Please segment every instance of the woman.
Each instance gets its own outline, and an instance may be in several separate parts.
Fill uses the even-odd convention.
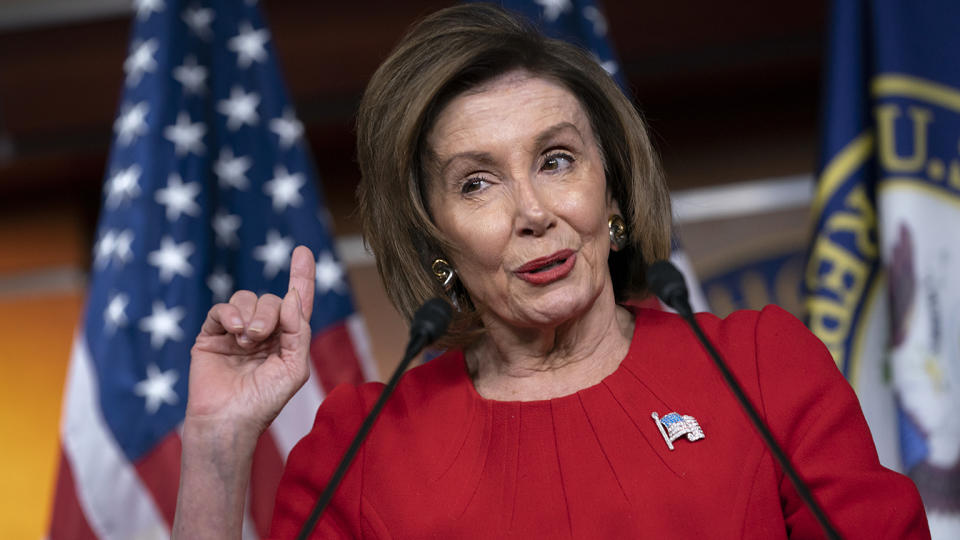
[[[669,200],[642,122],[627,99],[588,55],[562,43],[546,40],[496,8],[472,5],[443,10],[415,26],[372,78],[359,112],[357,149],[364,178],[359,193],[367,237],[393,303],[407,316],[428,297],[446,294],[457,308],[452,330],[444,341],[450,352],[406,374],[318,525],[316,537],[544,537],[748,537],[753,538],[820,537],[819,527],[777,467],[698,344],[677,317],[618,304],[644,292],[644,263],[669,255]],[[176,535],[238,537],[251,458],[257,437],[306,378],[313,271],[310,253],[301,247],[293,253],[290,290],[285,298],[242,292],[212,309],[193,350]],[[775,307],[721,319],[700,316],[706,329],[839,530],[849,538],[929,536],[919,496],[909,480],[880,466],[856,399],[823,346],[794,319]],[[338,387],[320,407],[313,430],[293,451],[277,497],[273,533],[278,539],[295,536],[383,385]],[[674,411],[691,432],[687,439],[672,440],[659,418]]]

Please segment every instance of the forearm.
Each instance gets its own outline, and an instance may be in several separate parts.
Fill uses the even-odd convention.
[[[172,539],[241,539],[245,499],[249,482],[252,458],[257,440],[256,436],[238,433],[230,427],[222,424],[201,425],[188,419],[184,425],[180,483]]]

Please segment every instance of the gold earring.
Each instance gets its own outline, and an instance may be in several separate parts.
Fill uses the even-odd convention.
[[[625,221],[619,214],[612,214],[608,220],[609,235],[611,243],[615,251],[622,250],[627,244],[628,238]]]
[[[431,267],[432,272],[441,285],[445,292],[449,293],[452,288],[455,277],[455,272],[449,262],[442,258],[437,257],[434,261]]]

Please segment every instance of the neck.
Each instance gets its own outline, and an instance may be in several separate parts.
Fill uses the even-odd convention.
[[[480,343],[466,352],[467,364],[477,392],[484,398],[503,401],[527,401],[549,399],[571,394],[598,383],[604,378],[615,371],[627,353],[632,338],[634,321],[632,313],[614,303],[612,295],[607,299],[602,294],[585,314],[552,327],[518,328],[484,318],[487,334]]]

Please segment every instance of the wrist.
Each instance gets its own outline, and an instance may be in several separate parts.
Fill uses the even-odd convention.
[[[245,504],[248,488],[253,455],[257,439],[244,431],[232,429],[229,423],[200,422],[196,419],[186,418],[183,425],[180,482],[178,494],[176,516],[172,529],[172,539],[196,538],[240,538]]]
[[[182,434],[182,450],[185,456],[189,454],[196,456],[211,454],[219,457],[218,461],[227,460],[239,463],[251,459],[259,437],[262,431],[254,427],[240,425],[234,422],[209,418],[198,418],[187,415],[184,420]]]

